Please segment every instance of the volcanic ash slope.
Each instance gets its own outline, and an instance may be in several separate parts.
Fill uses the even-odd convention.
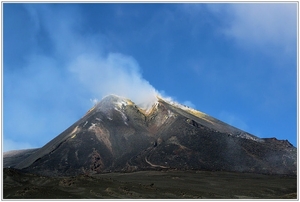
[[[297,171],[297,149],[287,141],[278,140],[274,138],[259,138],[196,110],[159,98],[150,109],[144,110],[128,99],[114,95],[109,95],[87,112],[82,118],[41,148],[32,151],[26,155],[18,153],[15,158],[18,162],[14,161],[11,155],[8,162],[4,160],[4,165],[30,172],[53,176],[88,174],[110,172],[127,172],[141,170],[166,169],[189,170],[221,170],[226,171],[274,174],[290,174],[295,175]],[[26,156],[21,162],[20,155]]]

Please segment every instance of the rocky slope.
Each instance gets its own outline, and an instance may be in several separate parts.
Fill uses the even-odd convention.
[[[4,165],[9,166],[29,172],[52,176],[57,175],[72,175],[111,172],[126,172],[144,170],[214,170],[271,174],[288,174],[295,175],[297,171],[297,149],[287,141],[278,140],[274,138],[259,138],[244,131],[240,130],[210,116],[190,108],[158,98],[157,102],[147,111],[140,108],[128,99],[113,95],[106,97],[91,109],[79,120],[40,149],[33,150],[24,154],[26,158],[15,160],[10,156],[10,162],[5,161],[9,158],[4,156]]]

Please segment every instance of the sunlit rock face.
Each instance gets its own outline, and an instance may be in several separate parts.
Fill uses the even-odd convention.
[[[146,109],[138,106],[129,99],[114,95],[109,95],[98,103],[79,120],[44,146],[29,153],[20,152],[15,155],[15,160],[10,154],[9,161],[4,161],[5,165],[45,175],[67,175],[88,174],[110,172],[128,172],[142,170],[162,169],[183,170],[218,170],[240,172],[247,172],[273,174],[296,174],[297,162],[297,150],[289,142],[278,140],[274,138],[268,139],[260,138],[231,126],[206,114],[179,104],[157,97],[157,101],[153,103],[151,107]],[[20,158],[21,154],[25,158]]]

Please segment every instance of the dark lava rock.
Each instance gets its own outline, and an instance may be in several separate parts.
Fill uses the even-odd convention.
[[[41,148],[23,154],[23,158],[4,158],[5,167],[10,166],[27,172],[52,176],[62,176],[83,174],[87,175],[99,173],[116,172],[128,172],[142,170],[199,170],[244,172],[270,174],[282,174],[297,175],[297,149],[287,141],[278,140],[274,138],[260,138],[229,125],[208,115],[175,103],[168,102],[160,98],[148,111],[143,110],[129,100],[118,96],[111,95],[105,98],[86,113],[82,118]]]

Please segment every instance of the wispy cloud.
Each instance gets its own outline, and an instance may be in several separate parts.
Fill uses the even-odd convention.
[[[259,48],[266,47],[269,49],[278,47],[283,48],[287,52],[294,51],[296,47],[297,21],[297,3],[238,3],[227,5],[229,10],[231,11],[232,19],[227,28],[224,29],[224,33],[228,36],[235,38],[238,44],[242,46],[249,46]]]
[[[109,94],[117,94],[131,99],[142,107],[146,107],[151,106],[156,99],[157,92],[151,84],[143,78],[140,72],[140,68],[137,62],[133,57],[124,55],[119,53],[114,53],[107,51],[103,45],[105,43],[100,34],[82,34],[77,30],[81,23],[73,19],[72,12],[69,16],[62,15],[66,11],[47,10],[47,15],[43,17],[47,20],[45,22],[48,32],[52,38],[57,51],[64,59],[67,70],[74,74],[76,79],[83,84],[87,91],[90,91],[94,97],[99,99]]]
[[[205,16],[214,20],[212,32],[212,36],[217,36],[214,40],[219,40],[223,43],[225,42],[231,46],[223,50],[224,46],[216,46],[215,50],[216,54],[221,50],[218,63],[203,57],[198,57],[188,65],[201,79],[201,81],[205,81],[214,87],[219,94],[220,89],[230,90],[237,97],[244,97],[247,99],[251,99],[253,104],[265,111],[268,110],[273,113],[268,112],[270,116],[281,106],[295,106],[295,99],[291,96],[296,90],[296,80],[297,66],[296,62],[297,34],[297,3],[288,2],[286,3],[275,2],[273,3],[244,3],[198,4],[194,6],[188,3],[183,12],[190,12],[194,19],[200,18],[199,21],[208,20],[201,18],[202,13],[210,13]]]
[[[14,142],[36,142],[36,146],[41,146],[57,135],[78,119],[98,100],[110,93],[122,95],[145,107],[154,101],[157,91],[152,84],[176,94],[178,98],[172,98],[159,89],[159,94],[165,98],[183,101],[192,108],[196,101],[205,112],[210,112],[204,106],[216,105],[214,114],[218,115],[223,107],[232,112],[235,107],[228,109],[237,103],[248,102],[248,110],[256,109],[256,116],[265,110],[275,111],[264,116],[278,115],[287,109],[294,110],[295,106],[296,78],[295,52],[296,40],[296,6],[292,4],[252,4],[240,3],[228,4],[186,4],[181,11],[182,4],[153,7],[146,12],[135,7],[119,5],[121,15],[109,14],[110,20],[99,19],[107,14],[90,13],[88,9],[78,4],[21,4],[11,4],[5,7],[4,30],[4,137]],[[223,118],[244,127],[244,121],[229,113]],[[147,78],[152,79],[150,83],[144,78],[141,69],[147,68]],[[106,7],[99,6],[97,10],[105,10]],[[291,52],[292,57],[281,56]],[[253,127],[249,121],[245,126]],[[271,52],[273,57],[266,58]],[[257,113],[257,108],[263,109]],[[190,93],[191,98],[185,97]]]
[[[212,34],[218,34],[220,38],[223,35],[233,40],[233,43],[239,46],[239,48],[253,48],[258,51],[268,52],[272,52],[273,49],[280,49],[289,54],[296,50],[297,30],[297,2],[276,2],[254,3],[246,3],[224,3],[216,4],[218,3],[204,4],[187,4],[181,8],[184,12],[191,16],[191,19],[196,19],[204,23],[208,23],[212,22],[216,28]],[[201,16],[205,13],[204,17]]]
[[[75,121],[83,115],[85,110],[92,106],[90,100],[100,99],[108,94],[117,94],[129,98],[142,107],[150,107],[156,100],[156,94],[158,93],[152,85],[142,77],[138,63],[133,57],[117,53],[109,52],[105,47],[106,41],[101,33],[90,34],[81,29],[83,21],[78,10],[74,7],[60,7],[28,4],[24,6],[32,24],[31,36],[35,36],[37,46],[32,48],[26,55],[26,62],[16,71],[12,71],[12,67],[6,65],[5,84],[5,119],[4,136],[9,135],[12,139],[4,138],[5,150],[12,149],[19,149],[30,146],[26,143],[35,140],[37,146],[41,146],[64,130]],[[38,41],[41,34],[48,39],[47,47],[41,47]]]

